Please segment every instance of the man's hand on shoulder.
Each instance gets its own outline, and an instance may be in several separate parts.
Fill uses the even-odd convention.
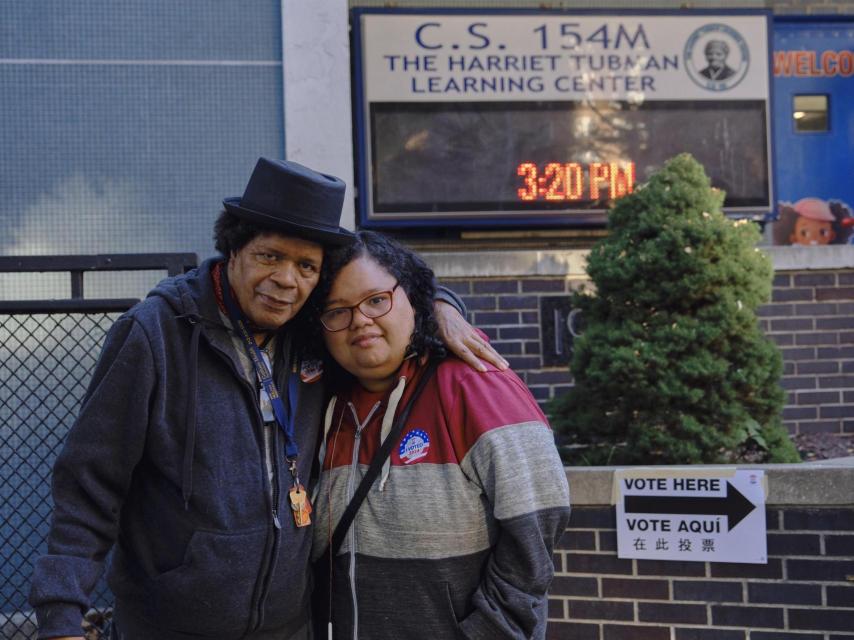
[[[435,301],[434,306],[434,312],[439,328],[439,336],[449,350],[455,355],[477,371],[487,371],[480,359],[486,361],[502,371],[510,366],[506,361],[472,325],[468,323],[455,307],[442,301]]]

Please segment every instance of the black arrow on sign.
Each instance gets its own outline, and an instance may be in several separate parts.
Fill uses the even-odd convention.
[[[727,482],[727,495],[723,497],[685,497],[663,496],[624,496],[624,513],[640,513],[666,515],[689,515],[728,516],[728,530],[732,530],[736,525],[755,509],[756,505],[751,502],[729,482]]]

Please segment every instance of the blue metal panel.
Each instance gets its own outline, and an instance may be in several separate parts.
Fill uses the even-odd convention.
[[[233,0],[149,0],[143,2],[127,0],[88,0],[84,2],[69,2],[65,0],[26,0],[25,2],[4,1],[0,23],[0,58],[113,59],[174,59],[275,60],[281,59],[281,20],[278,0],[244,2]]]
[[[0,215],[4,233],[0,234],[0,254],[44,254],[191,251],[203,257],[213,254],[211,230],[223,198],[240,194],[259,154],[281,158],[284,152],[283,102],[280,3],[276,0],[249,2],[196,0],[136,2],[106,0],[72,3],[56,0],[36,0],[24,3],[5,2],[0,27],[0,146]]]
[[[786,213],[783,203],[795,204],[805,198],[812,198],[829,203],[835,200],[854,207],[854,83],[854,18],[840,19],[814,19],[776,20],[774,27],[774,128],[775,132],[779,211]],[[824,132],[796,132],[793,114],[793,103],[795,95],[827,95],[829,102],[829,129]],[[842,239],[842,233],[837,233],[837,242]],[[777,244],[789,244],[784,239]]]
[[[0,110],[4,115],[0,131],[0,146],[3,150],[0,214],[5,232],[0,235],[0,253],[29,254],[190,251],[203,256],[212,255],[211,229],[224,197],[240,195],[258,155],[279,157],[284,153],[281,67],[57,65],[0,65]]]

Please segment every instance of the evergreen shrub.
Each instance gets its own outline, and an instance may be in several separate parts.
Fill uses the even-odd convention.
[[[800,459],[780,420],[785,395],[778,383],[783,365],[778,348],[762,334],[755,311],[770,298],[773,274],[770,258],[756,247],[761,235],[756,225],[748,220],[732,221],[721,212],[724,193],[712,187],[701,165],[686,153],[672,159],[635,192],[617,201],[609,214],[608,235],[592,247],[586,268],[596,291],[582,290],[573,295],[573,307],[581,310],[583,332],[575,341],[571,367],[576,385],[549,405],[553,427],[571,446],[561,447],[567,464],[678,464],[748,462],[794,462]]]

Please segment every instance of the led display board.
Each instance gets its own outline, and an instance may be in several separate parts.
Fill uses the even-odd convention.
[[[773,209],[769,126],[769,17],[766,12],[720,13],[569,14],[518,12],[467,12],[363,9],[354,11],[355,92],[360,223],[364,226],[577,226],[604,223],[606,209],[678,153],[689,151],[703,164],[714,185],[726,191],[725,212],[737,216],[763,217]]]

